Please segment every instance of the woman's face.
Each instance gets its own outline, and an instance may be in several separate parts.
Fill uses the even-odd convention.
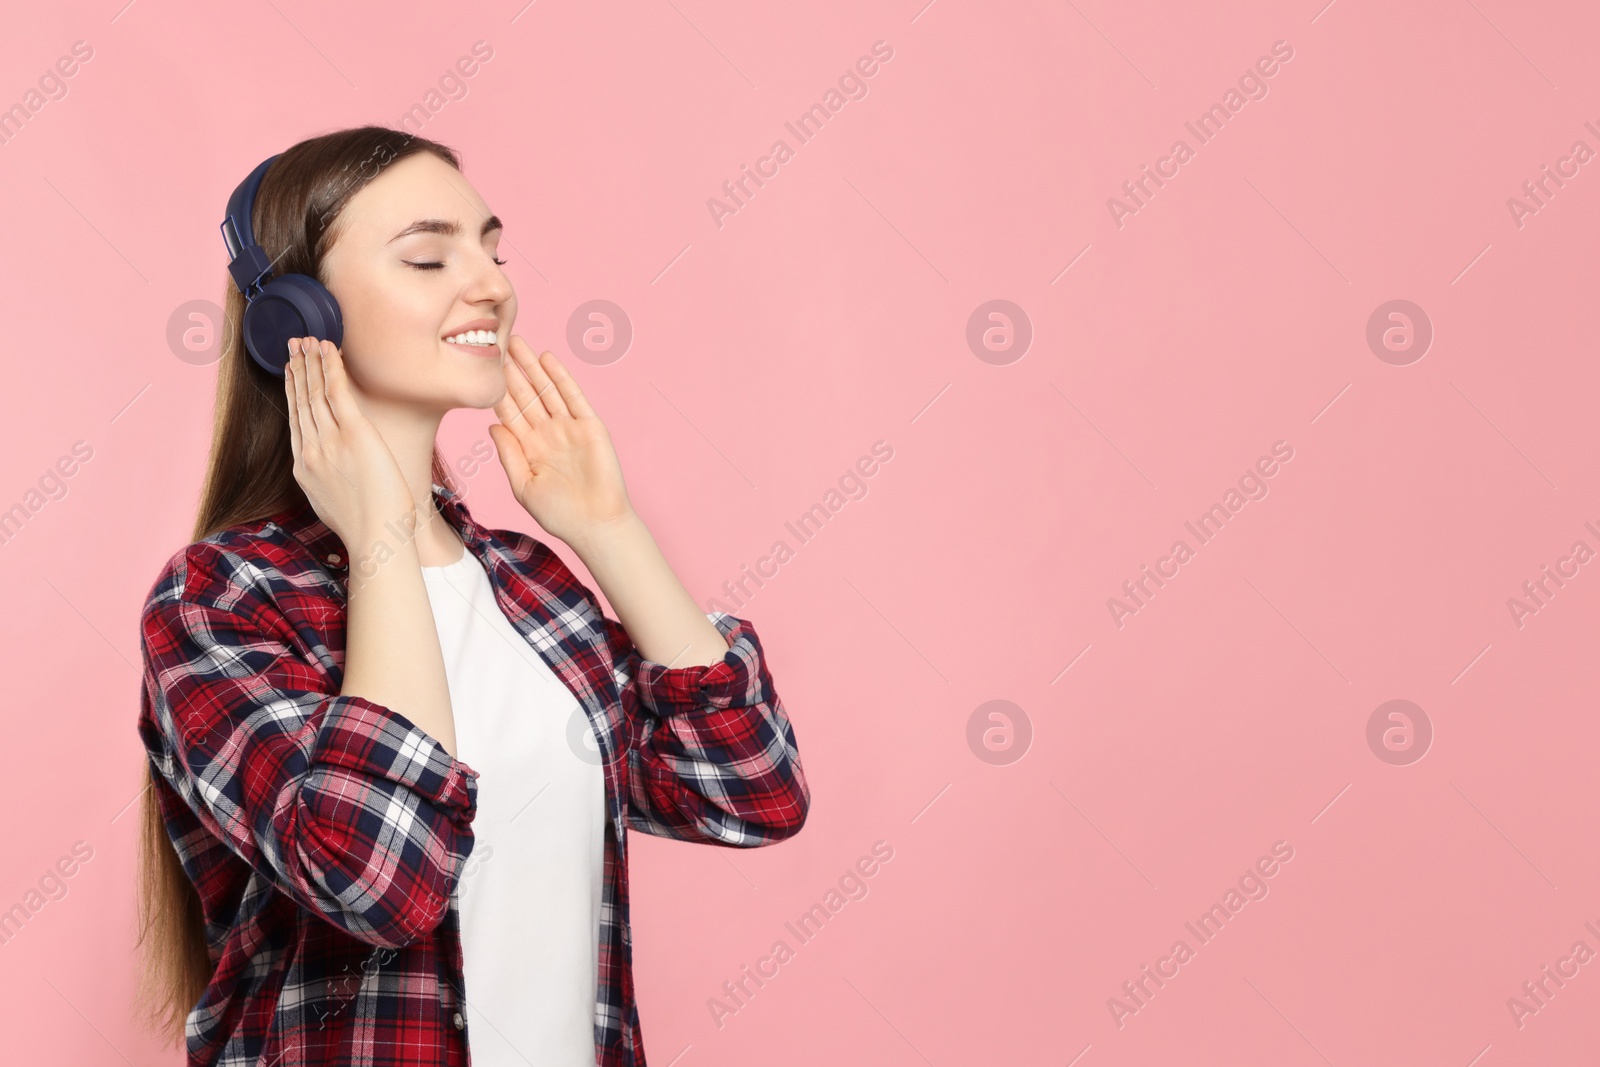
[[[516,294],[496,258],[501,225],[460,172],[426,150],[393,163],[349,200],[336,223],[337,233],[322,265],[326,284],[339,303],[344,325],[343,355],[352,380],[362,395],[378,402],[441,412],[457,407],[488,408],[506,392],[502,361],[517,311]],[[484,347],[446,340],[468,330],[490,330],[493,341]]]

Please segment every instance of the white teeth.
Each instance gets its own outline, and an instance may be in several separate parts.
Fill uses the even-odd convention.
[[[451,342],[487,346],[496,345],[498,341],[496,332],[487,330],[472,330],[448,337],[444,340]]]

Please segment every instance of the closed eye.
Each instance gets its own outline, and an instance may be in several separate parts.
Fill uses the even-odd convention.
[[[407,261],[403,261],[417,269],[430,270],[442,269],[445,265],[441,262],[426,262],[418,263]],[[491,260],[497,265],[505,265],[507,261],[497,258]]]

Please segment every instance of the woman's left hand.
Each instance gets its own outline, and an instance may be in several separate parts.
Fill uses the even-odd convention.
[[[610,435],[563,364],[550,351],[536,356],[522,337],[512,336],[503,365],[508,393],[493,406],[500,423],[488,428],[516,499],[543,529],[571,545],[612,524],[627,520],[633,513]]]

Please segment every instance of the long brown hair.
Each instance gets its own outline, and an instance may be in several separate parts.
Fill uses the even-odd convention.
[[[248,354],[240,331],[246,300],[228,274],[211,447],[193,532],[193,540],[309,503],[294,476],[284,381],[261,368]],[[394,161],[427,150],[459,170],[458,156],[445,145],[390,128],[368,125],[306,139],[285,150],[264,173],[250,220],[256,239],[274,265],[272,274],[301,273],[322,279],[322,262],[338,235],[337,220],[348,201]],[[139,873],[139,944],[144,950],[139,999],[147,1024],[170,1041],[182,1043],[187,1015],[200,1000],[214,972],[200,899],[167,833],[155,793],[156,768],[146,756],[145,766],[151,785],[143,791]],[[454,489],[455,485],[436,446],[432,457],[433,480]]]

